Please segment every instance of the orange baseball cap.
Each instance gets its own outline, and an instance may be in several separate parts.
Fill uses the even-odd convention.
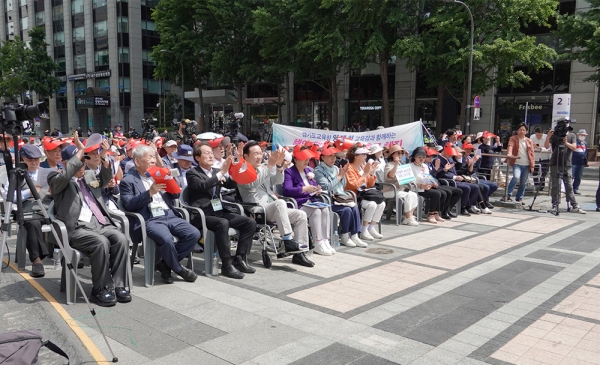
[[[48,151],[54,150],[55,148],[70,144],[72,140],[63,139],[59,138],[45,137],[43,140],[43,145],[45,150]]]
[[[449,155],[453,157],[456,156],[458,156],[458,152],[456,150],[451,144],[452,143],[447,143],[444,148],[444,152]]]
[[[250,164],[246,162],[243,158],[239,158],[238,164],[231,162],[229,169],[229,173],[232,179],[237,183],[242,185],[251,183],[257,180],[257,173],[255,168]]]
[[[316,157],[313,151],[309,149],[301,149],[302,146],[298,145],[296,145],[293,151],[293,156],[298,160],[305,160]]]
[[[468,149],[475,149],[475,148],[472,144],[468,143],[464,143],[462,146],[462,148],[463,150]]]
[[[331,144],[324,146],[324,147],[321,151],[321,155],[326,156],[328,156],[341,152],[339,149],[335,148],[336,147],[332,144]]]
[[[221,137],[211,140],[209,140],[208,143],[213,149],[217,147],[221,144],[224,146],[230,145],[231,141],[230,137]],[[265,142],[264,142],[265,144],[267,143]]]

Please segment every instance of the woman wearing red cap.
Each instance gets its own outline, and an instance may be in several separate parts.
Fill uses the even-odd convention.
[[[484,154],[490,154],[502,152],[502,144],[500,140],[499,136],[493,134],[485,130],[477,140],[480,143],[477,148]],[[480,173],[485,176],[487,180],[491,180],[491,172],[496,158],[491,156],[482,156],[480,161],[479,168]]]
[[[298,208],[306,213],[314,240],[314,252],[323,255],[328,256],[335,254],[335,250],[331,246],[329,240],[330,224],[329,207],[320,208],[307,205],[316,199],[312,197],[321,193],[321,188],[314,179],[314,174],[308,167],[309,160],[315,156],[311,150],[304,146],[297,145],[292,153],[294,166],[286,169],[284,173],[283,192],[284,195],[295,199],[298,204]]]
[[[368,155],[371,151],[363,147],[354,146],[348,150],[347,157],[350,165],[346,177],[347,181],[345,189],[350,190],[358,194],[359,188],[371,188],[375,186],[376,178],[374,174],[378,164],[377,162],[370,164],[365,162]],[[385,200],[380,203],[363,199],[361,203],[361,207],[366,210],[363,216],[362,231],[360,238],[363,240],[371,241],[375,238],[384,238],[376,229],[376,225],[380,220],[385,208]]]

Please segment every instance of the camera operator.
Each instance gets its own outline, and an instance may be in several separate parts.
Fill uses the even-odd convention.
[[[571,171],[572,171],[572,159],[573,151],[577,148],[576,141],[576,136],[572,131],[569,120],[562,119],[557,122],[556,127],[548,132],[548,138],[552,146],[552,154],[550,160],[550,177],[552,204],[552,210],[558,213],[558,206],[560,202],[560,179],[564,182],[566,196],[572,207],[570,211],[574,213],[586,214],[586,212],[579,207],[573,191]]]

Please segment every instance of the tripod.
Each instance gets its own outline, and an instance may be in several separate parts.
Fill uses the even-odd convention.
[[[560,212],[559,209],[561,197],[560,184],[563,180],[564,168],[565,161],[564,160],[564,155],[566,151],[566,147],[564,144],[560,144],[554,149],[557,154],[556,162],[554,167],[556,168],[555,173],[556,178],[554,179],[551,178],[551,189],[552,209],[549,211],[556,216],[559,216]],[[553,190],[557,191],[553,195],[552,193]],[[559,185],[555,187],[553,183]],[[567,206],[568,211],[571,209]]]
[[[536,211],[540,213],[547,213],[547,210],[537,209],[534,210],[533,207],[538,196],[539,192],[542,187],[542,181],[540,181],[538,185],[535,189],[535,191],[533,199],[527,210],[529,211]],[[543,166],[541,166],[541,170],[543,170]],[[544,179],[544,177],[541,178]]]
[[[73,276],[78,287],[81,293],[85,293],[73,267],[71,259],[65,252],[64,246],[52,223],[47,211],[41,201],[40,196],[35,186],[28,173],[27,168],[21,165],[20,161],[18,145],[18,136],[21,131],[19,127],[16,127],[7,133],[13,134],[13,138],[15,149],[15,167],[13,168],[11,155],[6,146],[6,141],[4,147],[4,158],[9,176],[9,185],[7,197],[5,204],[5,215],[4,220],[0,227],[2,231],[2,240],[0,248],[0,259],[3,258],[7,237],[11,232],[11,215],[13,203],[12,199],[16,196],[17,211],[15,212],[16,222],[18,225],[18,231],[22,233],[25,231],[24,224],[25,221],[22,208],[22,202],[21,187],[24,181],[29,189],[43,216],[43,224],[49,225],[65,261],[66,267]],[[111,354],[113,364],[119,361],[115,355],[96,316],[96,312],[92,307],[86,295],[82,295]],[[19,240],[22,240],[25,235],[19,234]],[[17,245],[21,244],[25,244],[25,242],[17,242]]]

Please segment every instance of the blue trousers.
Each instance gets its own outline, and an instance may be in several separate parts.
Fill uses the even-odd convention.
[[[516,195],[516,199],[520,200],[523,198],[528,179],[530,171],[529,170],[529,166],[515,164],[513,167],[513,176],[508,186],[507,192],[508,196],[511,196],[515,186],[518,180],[519,183],[519,188]]]
[[[360,211],[357,205],[351,208],[346,206],[333,204],[332,210],[339,215],[340,219],[341,232],[339,234],[349,233],[351,235],[355,234],[360,233],[361,229],[361,222]]]
[[[578,191],[582,178],[583,174],[584,165],[573,165],[572,167],[573,185],[573,189],[575,192]]]
[[[177,217],[170,209],[165,216],[157,217],[151,219],[146,222],[146,228],[147,236],[153,240],[156,244],[159,255],[171,270],[176,273],[181,272],[182,268],[180,261],[189,255],[200,238],[201,235],[198,229],[185,220]],[[176,245],[174,242],[174,236],[180,239]]]
[[[489,201],[489,197],[498,189],[498,185],[495,183],[488,181],[484,180],[480,180],[479,182],[480,190],[482,194],[484,201],[485,202]]]
[[[479,199],[479,188],[477,184],[462,182],[456,182],[456,187],[461,189],[463,192],[461,199],[461,207],[466,208],[472,206],[476,206]]]

